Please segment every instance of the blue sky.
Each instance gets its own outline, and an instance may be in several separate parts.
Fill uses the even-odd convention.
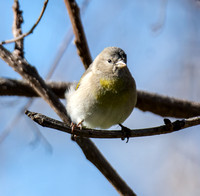
[[[175,1],[155,0],[150,1],[115,0],[103,1],[91,0],[88,5],[82,17],[83,24],[93,59],[107,46],[120,46],[127,54],[129,68],[136,81],[138,89],[200,102],[199,80],[200,24],[199,19],[199,6],[196,1],[179,0]],[[0,183],[1,187],[0,195],[9,196],[35,195],[39,196],[83,195],[119,195],[116,191],[94,166],[86,160],[80,148],[71,140],[69,135],[50,129],[40,127],[23,115],[0,145]],[[103,139],[93,139],[96,145],[131,188],[139,195],[199,195],[200,178],[198,174],[200,169],[199,164],[199,126],[179,132],[161,136],[130,139],[128,144],[118,139],[107,140]],[[59,49],[71,28],[70,21],[63,1],[50,0],[43,18],[33,33],[25,39],[25,56],[29,63],[37,68],[41,76],[45,77],[56,56]],[[55,81],[78,81],[84,70],[72,40],[71,41],[51,79]],[[9,97],[0,97],[1,116],[0,121],[0,132],[1,134],[18,113],[20,108],[27,102],[27,98]],[[160,125],[164,122],[161,117],[135,109],[130,117],[123,124],[133,129]],[[13,1],[0,0],[0,40],[11,39],[12,35],[11,29],[13,20],[12,7]],[[29,30],[37,18],[43,5],[42,1],[37,0],[33,2],[27,1],[20,1],[24,17],[23,32]],[[36,99],[29,110],[42,113],[51,117],[58,118],[52,109],[42,99]],[[0,60],[0,77],[21,78],[17,73]],[[160,28],[156,32],[151,29],[161,23]],[[35,132],[39,129],[44,137],[39,137]],[[7,49],[13,50],[13,44],[6,45]],[[80,7],[84,1],[77,1]]]

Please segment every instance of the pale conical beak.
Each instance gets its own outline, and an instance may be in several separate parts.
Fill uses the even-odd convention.
[[[118,68],[121,68],[119,69],[126,67],[127,66],[125,62],[123,61],[118,61],[116,64]]]

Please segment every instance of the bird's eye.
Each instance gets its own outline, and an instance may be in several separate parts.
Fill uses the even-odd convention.
[[[113,61],[110,59],[108,59],[108,63],[111,63]]]

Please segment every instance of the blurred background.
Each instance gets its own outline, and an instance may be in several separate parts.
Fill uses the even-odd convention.
[[[200,19],[200,0],[143,0],[139,1],[133,0],[104,0],[100,1],[94,0],[77,0],[78,5],[81,9],[82,21],[93,60],[106,46],[120,46],[127,54],[129,68],[136,81],[138,89],[189,100],[200,102]],[[78,145],[70,140],[70,135],[51,129],[41,127],[34,123],[24,115],[24,108],[28,103],[31,111],[39,112],[54,118],[59,119],[51,108],[41,99],[34,99],[31,104],[29,98],[1,96],[0,104],[0,195],[9,196],[22,196],[26,195],[33,196],[45,196],[77,195],[98,196],[105,195],[114,196],[119,194],[96,168],[86,159]],[[199,126],[174,133],[165,135],[139,138],[131,138],[127,144],[119,139],[93,139],[93,141],[111,164],[132,189],[140,196],[166,196],[170,195],[193,196],[200,195],[200,139]],[[78,81],[85,70],[77,54],[70,22],[66,8],[63,0],[50,0],[44,15],[34,32],[25,39],[25,56],[29,63],[37,68],[41,76],[53,81]],[[0,0],[0,41],[12,39],[12,32],[13,14],[12,10],[13,0]],[[135,108],[132,114],[123,125],[133,128],[141,128],[155,126],[163,124],[163,118],[148,112],[142,112]],[[34,1],[19,1],[24,16],[23,32],[27,32],[37,20],[43,5],[43,1],[38,0]],[[0,59],[0,77],[20,79],[22,78]],[[4,45],[8,50],[13,50],[14,44]],[[53,65],[55,69],[50,74]],[[120,129],[116,126],[111,128]]]

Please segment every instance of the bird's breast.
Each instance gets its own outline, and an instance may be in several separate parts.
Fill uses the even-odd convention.
[[[133,89],[129,89],[129,88],[123,80],[116,78],[118,79],[100,79],[99,84],[100,82],[100,87],[96,95],[96,98],[101,106],[106,107],[114,106],[114,107],[118,106],[122,103],[126,102],[130,95],[130,91]]]
[[[104,93],[103,94],[107,92],[107,93],[111,92],[109,93],[118,93],[123,87],[124,82],[123,81],[122,79],[115,78],[113,79],[100,79],[99,84],[100,82],[100,93]]]

